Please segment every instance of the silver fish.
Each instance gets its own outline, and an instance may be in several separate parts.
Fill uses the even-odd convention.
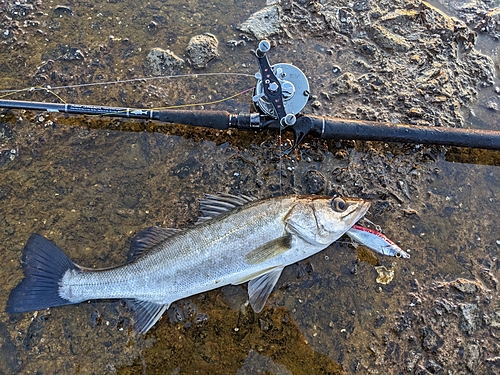
[[[145,333],[153,326],[172,302],[229,284],[237,285],[249,281],[248,289],[250,305],[257,314],[262,310],[284,267],[310,256],[322,250],[340,237],[367,212],[370,204],[362,199],[295,195],[258,200],[244,196],[208,195],[200,203],[201,217],[196,225],[185,230],[157,228],[150,228],[140,233],[131,243],[131,260],[123,265],[105,269],[90,269],[75,264],[56,246],[41,235],[32,234],[23,251],[23,268],[25,279],[11,292],[5,311],[12,313],[25,312],[98,299],[124,299],[129,305],[134,316],[134,325],[136,332]]]
[[[383,234],[377,231],[357,225],[353,225],[346,233],[350,238],[380,254],[390,256],[406,258],[410,258],[410,255],[404,251],[395,243]]]

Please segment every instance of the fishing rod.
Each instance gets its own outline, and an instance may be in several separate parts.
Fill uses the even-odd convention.
[[[300,113],[309,100],[310,92],[307,78],[301,70],[292,64],[280,63],[271,66],[266,54],[271,48],[269,41],[262,40],[255,51],[260,71],[254,75],[257,80],[252,99],[256,112],[232,114],[223,110],[188,110],[170,109],[164,110],[115,107],[61,103],[51,103],[0,99],[0,108],[32,110],[77,114],[155,120],[160,122],[226,130],[232,128],[245,131],[258,131],[266,129],[290,130],[294,132],[294,145],[284,153],[291,153],[309,134],[323,139],[377,141],[422,144],[431,144],[483,149],[500,150],[500,131],[495,131],[412,125],[325,117],[304,114]]]

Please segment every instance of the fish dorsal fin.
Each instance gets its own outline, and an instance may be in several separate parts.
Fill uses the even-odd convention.
[[[130,248],[127,257],[130,262],[135,259],[145,252],[146,252],[159,244],[164,241],[171,236],[181,231],[182,230],[171,228],[150,227],[140,231],[137,235],[131,242]]]
[[[266,243],[260,246],[248,253],[245,257],[245,261],[249,264],[258,264],[275,257],[287,251],[291,248],[292,236],[291,234],[287,234],[287,235],[277,238]]]
[[[164,312],[168,309],[169,304],[158,304],[150,302],[139,300],[131,299],[127,299],[126,302],[130,308],[134,318],[134,322],[133,326],[135,331],[141,334],[145,334],[161,317]]]
[[[249,301],[252,308],[256,313],[260,313],[262,310],[267,300],[278,280],[284,267],[277,267],[272,269],[268,272],[260,276],[249,281],[248,288]]]
[[[199,209],[202,215],[195,224],[199,224],[218,216],[221,214],[228,212],[239,206],[241,206],[256,200],[254,197],[245,195],[239,195],[237,196],[229,194],[222,194],[214,195],[206,194],[204,199],[200,199],[200,207]]]

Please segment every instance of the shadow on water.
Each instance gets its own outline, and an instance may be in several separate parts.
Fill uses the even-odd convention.
[[[313,351],[286,309],[278,308],[266,311],[258,315],[248,312],[235,311],[227,307],[223,308],[219,306],[206,306],[210,314],[206,321],[197,320],[173,324],[160,324],[155,333],[156,341],[153,348],[145,350],[142,358],[138,359],[135,365],[118,370],[118,374],[134,374],[144,372],[150,374],[179,373],[222,373],[243,375],[260,373],[283,374],[345,374],[342,367],[326,356]],[[207,302],[199,299],[194,299],[200,308],[204,308]],[[214,298],[220,303],[222,298]]]
[[[55,374],[215,373],[232,374],[400,373],[437,374],[460,368],[465,373],[487,373],[498,368],[500,313],[498,290],[500,237],[497,228],[500,189],[498,152],[366,142],[307,140],[292,156],[280,158],[278,136],[273,133],[222,132],[146,122],[4,110],[0,115],[0,233],[4,263],[0,272],[2,310],[11,290],[23,278],[20,262],[23,247],[32,232],[43,234],[63,249],[75,262],[92,268],[123,264],[130,240],[142,229],[153,225],[183,229],[196,221],[199,199],[206,193],[224,192],[265,197],[291,193],[334,194],[363,197],[373,202],[368,218],[382,226],[384,233],[412,255],[410,259],[383,258],[363,248],[353,249],[346,237],[315,256],[286,268],[263,312],[255,315],[247,305],[244,286],[226,287],[176,302],[145,338],[132,333],[128,308],[118,301],[92,302],[18,315],[0,314],[0,372]],[[295,63],[309,75],[314,97],[305,110],[310,113],[428,125],[468,126],[468,112],[483,92],[493,93],[489,61],[474,51],[455,57],[469,34],[425,4],[408,0],[376,3],[283,2],[282,15],[286,29],[278,38],[270,60]],[[145,56],[152,47],[169,48],[180,56],[192,35],[209,32],[220,38],[219,56],[202,71],[255,73],[254,42],[241,37],[235,26],[264,5],[234,1],[213,4],[199,1],[151,2],[139,9],[133,2],[95,2],[56,7],[40,2],[4,2],[0,73],[6,89],[45,84],[56,86],[142,77],[145,73]],[[220,99],[254,85],[254,79],[223,76],[76,88],[56,92],[66,100],[78,103],[126,106],[161,106]],[[213,106],[235,112],[248,109],[248,95]],[[31,91],[15,95],[32,100],[55,100],[51,93]],[[199,73],[186,65],[173,73]],[[232,39],[248,41],[235,47],[225,43]],[[485,118],[497,118],[499,113],[489,108]],[[284,132],[283,143],[291,136]]]

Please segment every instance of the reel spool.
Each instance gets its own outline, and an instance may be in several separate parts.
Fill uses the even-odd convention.
[[[304,108],[308,101],[310,93],[308,80],[305,75],[300,69],[293,65],[284,63],[278,63],[271,67],[274,73],[278,79],[281,85],[284,105],[286,114],[297,115]],[[256,73],[255,75],[257,82],[254,92],[253,101],[256,107],[263,113],[274,118],[278,118],[273,106],[269,99],[265,96],[263,85],[268,84],[271,91],[275,91],[277,88],[275,83],[266,83],[262,79],[261,73]]]

